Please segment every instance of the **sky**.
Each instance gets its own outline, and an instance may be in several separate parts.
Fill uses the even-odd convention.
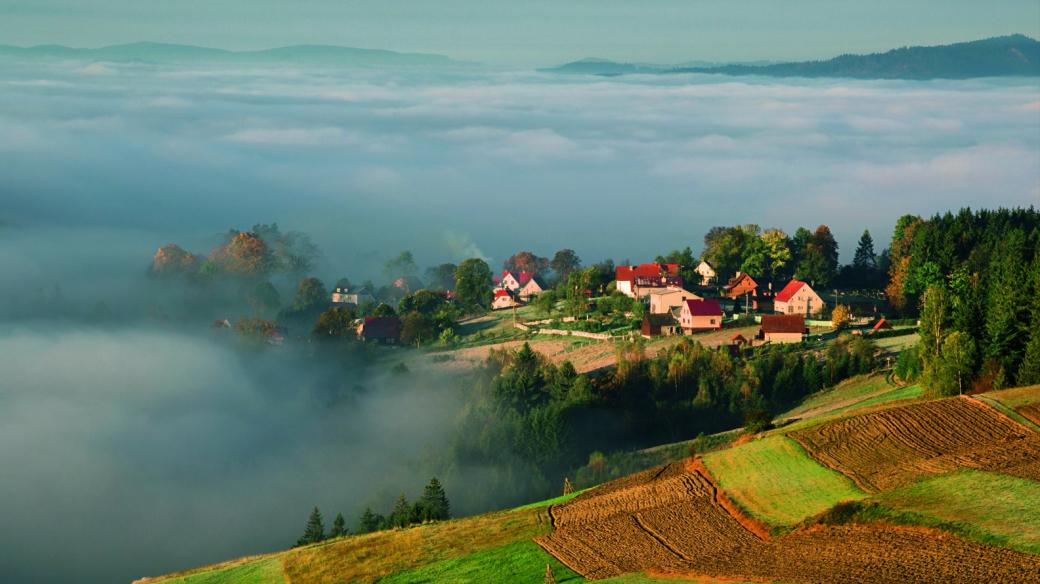
[[[795,60],[830,57],[846,52],[874,52],[905,45],[950,43],[1018,32],[1040,38],[1040,4],[1033,0],[926,0],[904,1],[800,0],[791,3],[778,0],[580,0],[564,2],[541,0],[441,0],[437,2],[387,0],[156,0],[3,0],[0,4],[0,44],[29,45],[53,43],[89,47],[140,41],[183,43],[231,49],[260,49],[293,44],[324,44],[441,53],[459,59],[495,64],[543,66],[591,56],[645,62],[772,60]]]

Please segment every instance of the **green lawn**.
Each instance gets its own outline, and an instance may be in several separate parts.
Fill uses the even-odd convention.
[[[877,496],[873,499],[886,507],[899,511],[917,513],[939,520],[956,524],[959,532],[991,544],[1002,545],[1030,553],[1040,554],[1040,482],[988,472],[965,469],[954,473],[934,477]]]
[[[792,526],[811,516],[821,513],[837,503],[866,497],[848,478],[821,465],[807,455],[800,445],[785,436],[773,435],[732,448],[710,453],[703,457],[704,463],[724,492],[752,516],[774,527]]]
[[[511,509],[514,511],[524,510],[541,507],[544,507],[565,502],[579,495],[587,489],[582,489],[566,495],[562,495],[554,498],[537,502],[527,504]]]
[[[270,557],[262,560],[206,571],[165,580],[163,584],[283,584],[284,580],[282,572],[280,557]]]
[[[836,410],[833,413],[843,413],[891,401],[924,397],[924,393],[923,388],[918,385],[912,385],[892,389],[892,390]]]
[[[822,390],[807,397],[801,404],[778,417],[782,418],[800,417],[806,413],[816,410],[827,410],[832,407],[852,400],[865,399],[889,387],[883,375],[871,375],[867,376],[859,376],[845,381],[830,389]]]
[[[586,581],[581,576],[570,570],[532,541],[526,540],[456,558],[433,563],[420,568],[388,576],[379,580],[380,584],[412,584],[432,582],[447,583],[538,582],[544,577],[546,564],[551,565],[554,577],[558,583]]]

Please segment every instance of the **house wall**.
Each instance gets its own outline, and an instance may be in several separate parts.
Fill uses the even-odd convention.
[[[695,316],[691,314],[687,306],[684,305],[680,314],[680,326],[684,332],[699,330],[719,329],[722,325],[722,315],[700,316]]]
[[[768,342],[779,343],[801,343],[803,335],[800,333],[764,333],[764,340]]]
[[[493,301],[491,307],[494,310],[509,308],[513,307],[516,304],[512,298],[503,296],[504,297],[496,297]]]
[[[662,294],[650,294],[650,312],[653,314],[663,314],[669,312],[671,308],[681,305],[684,298],[693,295],[688,295],[679,289]]]
[[[633,290],[633,285],[632,281],[616,280],[616,290],[630,297],[635,297],[635,294]]]
[[[519,282],[510,274],[503,278],[501,282],[501,287],[507,290],[514,291],[520,288]]]
[[[824,302],[816,293],[806,286],[803,286],[789,301],[785,302],[777,301],[774,307],[775,312],[786,314],[816,314],[822,311],[824,307]],[[809,310],[811,306],[811,313]]]

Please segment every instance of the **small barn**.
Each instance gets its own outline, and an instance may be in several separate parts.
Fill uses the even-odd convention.
[[[804,315],[762,315],[758,338],[765,342],[782,343],[801,343],[807,331]]]

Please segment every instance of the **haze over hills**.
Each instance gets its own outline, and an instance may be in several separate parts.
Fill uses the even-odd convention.
[[[676,66],[622,63],[598,59],[587,59],[566,64],[547,70],[552,72],[603,75],[615,75],[637,73],[707,73],[733,75],[757,75],[781,77],[845,77],[865,79],[960,79],[1005,76],[1040,76],[1040,42],[1024,35],[1012,35],[946,45],[905,47],[867,55],[842,55],[829,60],[786,63],[685,64]]]
[[[330,65],[439,65],[462,64],[443,55],[424,53],[408,53],[377,49],[370,49],[325,45],[295,45],[256,51],[236,51],[188,45],[146,42],[139,42],[95,48],[73,48],[60,45],[41,45],[30,47],[20,47],[0,45],[0,55],[37,58],[89,59],[116,62],[191,63],[204,62],[261,62],[304,63]]]

